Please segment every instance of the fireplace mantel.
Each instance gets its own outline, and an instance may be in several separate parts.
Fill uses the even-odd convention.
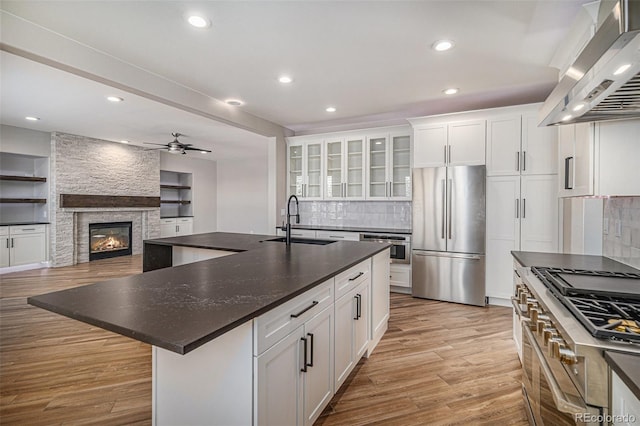
[[[60,207],[63,208],[149,208],[160,207],[160,197],[144,196],[119,196],[99,195],[77,194],[60,194]]]

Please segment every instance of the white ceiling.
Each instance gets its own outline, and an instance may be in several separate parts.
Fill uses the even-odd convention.
[[[314,1],[12,1],[2,0],[2,10],[137,67],[218,100],[237,98],[244,100],[243,111],[301,133],[377,122],[394,124],[407,117],[542,101],[557,81],[558,70],[547,65],[585,0]],[[170,131],[179,131],[193,137],[189,142],[200,145],[212,140],[217,150],[227,143],[241,151],[262,138],[125,92],[126,101],[116,106],[103,101],[107,86],[5,53],[2,54],[2,123],[24,127],[57,130],[114,140],[125,139],[168,143]],[[184,14],[195,10],[212,20],[211,29],[196,29],[185,23]],[[434,41],[444,38],[454,39],[457,47],[447,52],[436,52],[429,48]],[[277,81],[279,75],[287,73],[295,80],[285,87]],[[441,91],[448,87],[460,87],[460,94],[446,97]],[[43,117],[35,126],[23,120],[25,114]],[[324,112],[329,104],[338,108],[336,113]]]

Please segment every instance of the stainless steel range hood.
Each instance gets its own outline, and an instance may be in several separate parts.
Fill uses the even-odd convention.
[[[602,0],[599,5],[596,33],[586,46],[548,97],[539,111],[540,126],[640,117],[640,0]]]

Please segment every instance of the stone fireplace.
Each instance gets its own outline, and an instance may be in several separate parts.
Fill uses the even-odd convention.
[[[129,246],[132,255],[142,254],[143,240],[159,237],[160,225],[160,211],[159,204],[160,188],[159,151],[148,151],[141,147],[131,146],[81,136],[52,132],[50,188],[51,219],[50,224],[50,244],[53,266],[63,266],[86,262],[93,258],[89,225],[94,224],[131,222]],[[158,206],[148,203],[151,198],[158,198]],[[115,252],[112,250],[103,250],[102,254]]]
[[[106,223],[89,223],[89,261],[107,258],[132,255],[132,222],[108,222]]]

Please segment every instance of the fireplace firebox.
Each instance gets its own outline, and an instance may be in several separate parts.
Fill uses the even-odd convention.
[[[90,261],[107,258],[130,255],[132,254],[132,222],[112,222],[110,223],[97,223],[89,224],[89,244],[90,248],[89,257]]]

